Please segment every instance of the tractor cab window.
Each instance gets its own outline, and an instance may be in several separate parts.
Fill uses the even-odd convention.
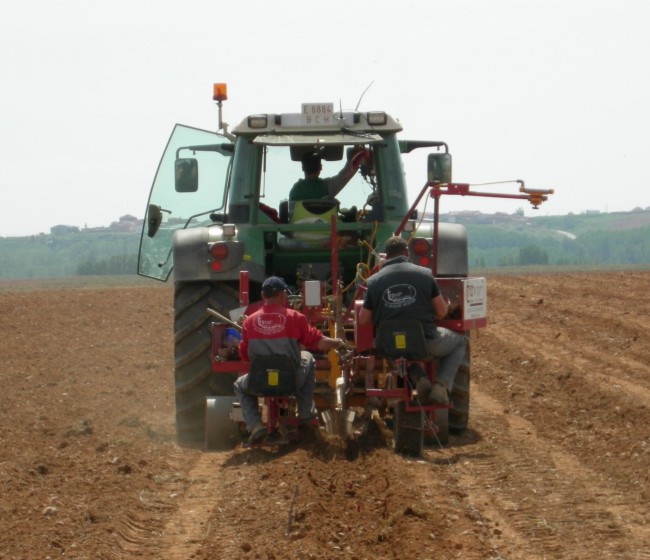
[[[291,149],[287,146],[263,146],[263,159],[259,190],[260,196],[260,203],[277,210],[286,222],[285,212],[288,207],[289,217],[293,214],[296,201],[320,201],[320,206],[335,199],[329,196],[328,189],[329,184],[338,185],[343,182],[345,184],[335,197],[340,212],[355,207],[360,211],[375,190],[367,175],[363,176],[364,169],[358,169],[350,179],[341,176],[346,167],[346,151],[340,149],[341,157],[337,160],[321,159],[317,162],[308,162],[312,165],[321,167],[318,174],[304,170],[305,165],[299,151]],[[305,148],[304,153],[311,153]]]

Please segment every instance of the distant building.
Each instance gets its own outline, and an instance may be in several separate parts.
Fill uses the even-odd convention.
[[[83,232],[94,233],[119,232],[137,232],[141,230],[143,222],[143,220],[128,214],[119,218],[117,222],[113,222],[108,226],[103,226],[91,228],[86,227]]]
[[[119,218],[119,222],[113,222],[109,228],[112,231],[128,232],[132,232],[139,231],[142,225],[142,221],[135,217],[127,214]]]

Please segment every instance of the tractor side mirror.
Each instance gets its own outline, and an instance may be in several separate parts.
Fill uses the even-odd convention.
[[[175,160],[175,188],[176,192],[196,192],[198,189],[198,160],[194,158],[180,158]]]
[[[429,153],[427,162],[428,166],[428,181],[433,182],[450,183],[452,180],[452,157],[450,153],[447,152],[443,153]]]
[[[149,204],[148,208],[147,217],[147,233],[148,237],[153,238],[157,232],[159,228],[162,221],[162,216],[161,207],[153,204]]]

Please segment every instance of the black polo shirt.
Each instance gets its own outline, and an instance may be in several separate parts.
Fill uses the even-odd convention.
[[[435,338],[436,332],[432,299],[441,293],[430,269],[414,264],[405,256],[399,256],[387,261],[379,271],[368,278],[367,283],[367,290],[363,305],[367,309],[373,312],[373,321],[375,328],[382,320],[411,318],[421,321],[426,338]]]

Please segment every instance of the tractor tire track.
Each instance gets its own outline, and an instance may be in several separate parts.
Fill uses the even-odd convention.
[[[503,404],[487,395],[475,384],[473,394],[474,424],[485,436],[470,453],[460,452],[461,456],[456,462],[461,484],[468,492],[469,498],[484,519],[491,519],[502,544],[499,551],[503,558],[571,558],[582,545],[591,552],[589,558],[604,558],[631,559],[650,558],[650,529],[647,524],[647,508],[638,498],[612,488],[605,476],[588,468],[575,456],[546,439],[530,421],[506,412]]]

